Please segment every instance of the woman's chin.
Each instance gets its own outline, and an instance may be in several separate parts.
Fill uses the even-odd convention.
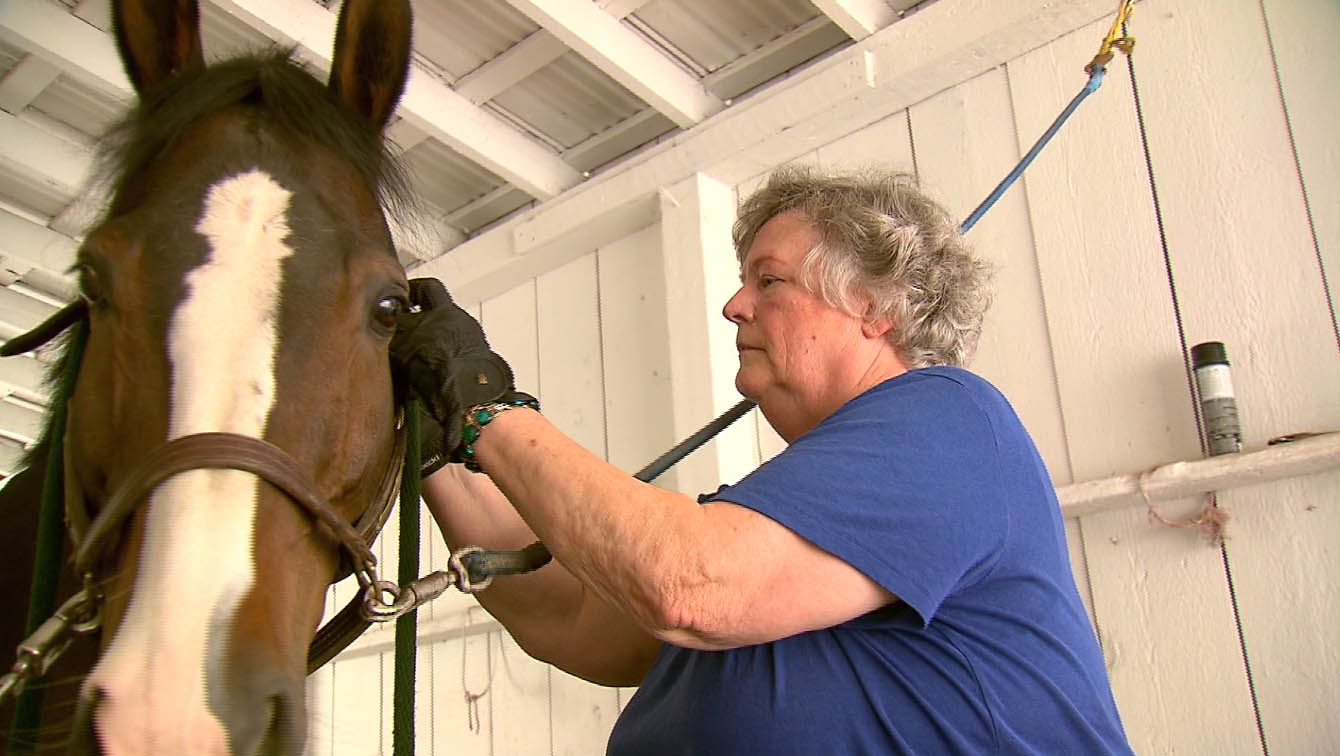
[[[752,375],[743,369],[738,371],[735,380],[735,386],[738,392],[743,396],[753,401],[757,402],[762,386],[762,382],[756,375]]]

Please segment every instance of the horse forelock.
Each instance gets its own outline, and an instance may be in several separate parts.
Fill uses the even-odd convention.
[[[136,175],[157,158],[182,131],[202,117],[236,105],[246,106],[267,126],[290,132],[321,146],[351,164],[375,194],[382,210],[403,223],[414,223],[415,204],[404,166],[395,156],[375,124],[337,103],[325,85],[292,59],[289,52],[281,51],[238,57],[203,68],[188,70],[140,97],[139,103],[105,133],[99,145],[99,178],[117,194],[126,179]]]

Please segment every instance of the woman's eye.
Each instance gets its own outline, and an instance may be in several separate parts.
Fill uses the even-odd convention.
[[[375,321],[380,325],[389,330],[394,330],[399,316],[408,310],[408,303],[402,296],[389,296],[382,298],[376,303],[373,314]]]
[[[765,276],[767,275],[759,277],[759,288],[766,288],[772,284],[780,281],[782,279],[772,276]]]

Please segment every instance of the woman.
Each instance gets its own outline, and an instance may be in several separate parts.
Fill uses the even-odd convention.
[[[631,479],[567,438],[513,391],[504,361],[489,350],[477,324],[439,292],[424,313],[408,316],[392,350],[443,425],[447,454],[487,473],[479,476],[453,464],[425,480],[425,498],[449,543],[515,549],[540,537],[557,561],[529,576],[496,582],[478,598],[530,654],[586,679],[612,685],[640,685],[611,734],[610,754],[861,753],[1129,753],[1094,634],[1073,582],[1059,508],[1045,467],[1009,403],[986,381],[960,368],[975,347],[987,301],[985,267],[966,247],[947,213],[901,175],[831,176],[790,168],[777,174],[741,207],[734,233],[742,284],[722,313],[737,325],[738,389],[754,401],[789,447],[743,480],[697,500]],[[502,397],[486,424],[456,435],[473,407]]]

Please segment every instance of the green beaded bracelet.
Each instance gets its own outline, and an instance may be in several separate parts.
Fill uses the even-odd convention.
[[[512,391],[496,401],[473,406],[464,413],[464,426],[462,430],[462,444],[459,454],[467,470],[480,473],[481,469],[475,457],[474,444],[482,433],[483,428],[500,414],[509,410],[526,407],[539,411],[541,407],[535,398],[526,394]]]

